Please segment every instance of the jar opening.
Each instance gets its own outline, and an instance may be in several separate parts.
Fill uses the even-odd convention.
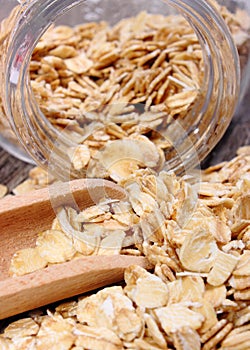
[[[176,98],[184,98],[186,93],[191,102],[187,113],[180,118],[167,113],[162,125],[151,128],[150,132],[159,133],[171,144],[165,154],[167,168],[178,172],[198,164],[216,144],[228,125],[234,110],[239,88],[239,68],[237,51],[226,26],[214,9],[206,2],[196,0],[192,2],[188,1],[169,0],[167,1],[154,1],[157,6],[153,8],[149,1],[130,2],[140,10],[145,10],[148,6],[159,12],[156,8],[166,9],[166,13],[170,5],[187,19],[197,35],[202,52],[198,50],[198,44],[194,44],[198,54],[202,55],[203,65],[203,78],[191,87],[183,81],[183,94],[175,93]],[[23,6],[20,18],[12,35],[7,60],[8,69],[5,76],[6,86],[5,93],[7,114],[13,116],[13,126],[21,141],[26,140],[24,145],[33,158],[40,164],[47,166],[52,152],[53,159],[56,163],[54,171],[59,175],[66,169],[65,164],[69,162],[68,149],[76,146],[76,128],[69,122],[64,132],[54,126],[39,106],[39,102],[33,94],[34,88],[30,81],[30,59],[41,37],[52,23],[59,19],[70,18],[68,11],[75,9],[79,10],[79,14],[91,3],[95,11],[88,11],[87,19],[91,20],[99,14],[101,20],[106,16],[116,22],[125,17],[122,9],[114,11],[113,4],[117,9],[120,5],[113,1],[99,1],[95,2],[47,0],[43,2],[33,1]],[[178,65],[182,58],[181,52],[172,64],[176,73],[168,80],[176,85],[181,84],[176,76],[181,75],[185,69],[184,65],[179,70]],[[108,104],[103,102],[101,108],[85,109],[81,112],[85,119],[91,113],[90,120],[97,111],[102,114]],[[69,80],[73,97],[80,93],[84,95],[84,91],[79,88],[79,82]],[[169,60],[175,49],[171,42],[165,50]],[[71,61],[67,58],[67,70],[75,73],[72,64],[76,64],[73,56]],[[117,54],[115,46],[108,49],[106,54],[108,58]],[[83,50],[81,58],[86,66],[91,63]],[[137,110],[145,106],[144,102],[133,103],[128,102],[126,107],[138,104]],[[48,69],[49,59],[42,60],[43,69]],[[145,20],[142,14],[138,22],[138,31]],[[187,33],[190,37],[190,50],[194,49],[191,44],[194,39],[191,33]],[[92,82],[92,89],[97,85],[98,75]],[[144,53],[144,57],[154,53],[157,49]],[[111,3],[114,15],[110,16],[110,7],[106,5]],[[69,131],[74,130],[74,137],[69,137]],[[103,57],[99,56],[99,68],[103,61]],[[138,58],[138,66],[143,60],[143,56]],[[43,86],[36,82],[37,91]],[[115,87],[109,86],[106,95]],[[99,12],[103,5],[104,10],[101,17]],[[170,100],[170,105],[175,103],[174,98]],[[131,12],[131,8],[126,7],[126,11]],[[186,55],[193,53],[187,49]],[[105,39],[99,36],[100,43]],[[179,101],[179,110],[183,107]],[[84,133],[78,137],[84,139]],[[116,20],[112,17],[118,18],[120,13],[121,17]],[[120,98],[118,105],[123,103]],[[40,40],[40,50],[43,44]],[[164,50],[159,50],[158,56]],[[163,75],[166,71],[157,73]],[[51,111],[56,106],[50,106]],[[131,80],[138,80],[131,76]],[[156,84],[158,91],[160,86]],[[52,47],[50,51],[56,50]],[[157,23],[152,24],[157,27]],[[98,67],[97,62],[94,67]]]

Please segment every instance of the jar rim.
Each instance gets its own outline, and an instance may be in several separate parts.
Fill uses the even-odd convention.
[[[192,0],[165,0],[164,2],[173,6],[181,12],[193,27],[203,48],[203,52],[205,56],[206,78],[203,83],[203,104],[199,101],[190,113],[189,119],[195,116],[200,122],[206,122],[207,129],[199,136],[199,125],[194,126],[189,131],[185,130],[183,135],[188,136],[186,145],[181,138],[177,141],[173,139],[174,147],[178,150],[179,157],[168,160],[168,168],[178,172],[185,168],[193,167],[201,161],[217,143],[222,136],[231,120],[237,101],[239,93],[239,80],[240,75],[238,54],[230,33],[224,21],[208,1]],[[57,156],[58,164],[55,168],[55,172],[60,176],[66,160],[65,153],[61,150],[72,146],[72,142],[55,128],[51,129],[51,124],[41,111],[33,95],[29,80],[29,61],[36,44],[45,31],[56,19],[67,11],[83,2],[79,0],[72,1],[48,0],[42,1],[34,0],[24,4],[21,9],[19,17],[10,40],[8,54],[6,59],[5,86],[5,110],[20,141],[32,157],[42,166],[47,166],[52,147]],[[30,114],[36,115],[35,125],[31,121]],[[49,146],[41,140],[46,136]],[[227,64],[223,61],[226,56]],[[29,139],[28,145],[24,140]],[[218,118],[222,118],[219,125]],[[210,141],[212,133],[213,139],[211,143]],[[39,20],[36,19],[39,12]],[[179,126],[184,129],[184,125]],[[221,47],[223,43],[223,51]]]

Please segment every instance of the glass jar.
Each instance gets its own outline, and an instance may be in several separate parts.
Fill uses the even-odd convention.
[[[94,107],[81,110],[81,114],[77,114],[76,120],[81,120],[81,132],[74,120],[74,112],[67,120],[67,128],[55,127],[56,109],[63,110],[63,96],[60,105],[55,106],[51,102],[51,107],[55,119],[48,118],[41,104],[44,98],[43,90],[37,99],[33,86],[40,88],[41,79],[36,77],[36,84],[31,83],[33,73],[31,67],[35,68],[34,58],[37,47],[42,51],[44,43],[40,39],[52,24],[74,26],[87,23],[107,21],[111,27],[124,19],[133,16],[135,25],[134,32],[139,31],[148,13],[155,15],[150,25],[157,31],[163,20],[161,16],[180,15],[185,18],[193,29],[198,39],[194,39],[192,32],[188,31],[183,44],[187,46],[184,54],[170,42],[171,34],[167,33],[170,44],[157,49],[158,55],[165,50],[164,67],[171,63],[172,74],[171,78],[160,70],[156,76],[161,75],[161,85],[173,84],[172,95],[165,97],[169,104],[168,109],[164,111],[165,101],[160,100],[160,108],[149,107],[142,94],[131,100],[125,100],[126,113],[121,117],[132,116],[128,112],[147,108],[150,113],[165,113],[159,125],[150,114],[150,122],[140,128],[144,130],[143,137],[150,136],[158,145],[161,138],[161,166],[179,173],[198,164],[211,150],[222,136],[230,122],[238,100],[241,81],[241,97],[249,84],[249,48],[247,44],[249,27],[244,10],[249,10],[249,1],[220,1],[221,5],[230,6],[244,20],[242,24],[213,1],[197,0],[132,0],[128,1],[106,0],[63,0],[28,1],[0,0],[1,11],[0,16],[1,27],[0,36],[1,55],[0,62],[0,111],[1,129],[0,144],[9,152],[26,161],[32,161],[44,167],[49,167],[56,177],[63,177],[70,170],[72,176],[106,176],[97,168],[87,173],[71,166],[70,149],[76,149],[78,144],[84,142],[93,131],[93,122],[106,124],[107,116],[103,111],[110,102],[105,102]],[[181,62],[195,54],[200,60],[200,71],[196,83],[185,83],[176,77],[186,73],[185,63]],[[73,68],[68,68],[73,61],[67,61],[67,72],[72,69],[69,75],[72,97],[77,96],[71,111],[77,111],[86,100],[86,91],[80,99],[81,88],[71,79],[76,73]],[[83,51],[82,57],[86,66],[82,73],[83,79],[87,79],[93,90],[106,82],[104,78],[91,75],[86,69],[90,61]],[[139,67],[146,56],[153,52],[151,34],[144,33],[147,51],[140,56],[140,51],[133,54]],[[244,60],[241,80],[240,75],[238,53],[229,30],[222,18],[221,13],[229,25]],[[57,78],[59,69],[56,65],[49,73],[57,71],[50,88],[54,91],[66,76]],[[112,118],[113,136],[108,135],[110,143],[121,128],[121,122],[118,117],[116,124]],[[155,66],[155,60],[149,59],[147,66],[142,73],[146,79]],[[154,79],[155,95],[148,95],[153,86],[148,85],[145,94],[153,100],[161,89]],[[53,44],[53,32],[48,32],[47,37],[50,41],[52,50],[58,49]],[[94,37],[102,46],[105,35],[100,30],[100,38]],[[114,86],[108,86],[104,99],[114,90]],[[44,74],[49,60],[43,58],[38,67],[45,62]],[[137,125],[133,124],[138,135],[138,126],[141,122],[137,115]],[[124,107],[122,98],[110,104],[120,104]],[[104,145],[105,135],[100,136],[100,145]],[[67,41],[67,49],[74,42],[73,38]],[[74,58],[74,54],[65,54],[65,59]],[[139,40],[143,35],[135,34],[134,40]],[[175,17],[168,17],[167,22],[176,21]],[[198,68],[189,63],[189,71]],[[103,62],[103,57],[98,57],[97,61]],[[84,44],[87,39],[83,36],[81,40]],[[55,41],[61,33],[58,29]],[[70,34],[68,27],[58,27],[65,29]],[[188,98],[183,103],[179,98]],[[185,43],[188,37],[191,45]],[[170,110],[171,102],[175,111]],[[120,140],[123,136],[118,135],[116,139]],[[108,67],[109,73],[115,70]],[[94,67],[101,67],[96,63]],[[47,113],[49,101],[46,106]],[[126,134],[126,139],[131,136]],[[181,35],[176,32],[175,36]]]

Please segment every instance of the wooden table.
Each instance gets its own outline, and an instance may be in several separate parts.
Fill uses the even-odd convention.
[[[230,160],[235,154],[237,149],[241,146],[250,144],[250,91],[248,91],[240,107],[236,113],[226,133],[220,142],[203,162],[202,165],[203,168],[216,163],[226,160]],[[32,167],[32,165],[27,164],[11,156],[0,147],[0,183],[7,185],[10,191],[27,177],[29,171]]]

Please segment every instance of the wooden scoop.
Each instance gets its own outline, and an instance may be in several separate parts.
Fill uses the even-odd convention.
[[[125,191],[117,185],[109,181],[96,179],[82,179],[64,183],[58,183],[48,188],[38,190],[19,196],[8,196],[0,201],[0,319],[4,318],[57,301],[107,285],[122,280],[125,268],[132,264],[136,264],[149,269],[149,263],[144,257],[124,256],[120,255],[114,256],[95,256],[85,257],[59,264],[53,265],[38,271],[19,277],[9,277],[8,273],[10,261],[14,253],[21,249],[34,246],[38,231],[49,229],[55,216],[55,207],[62,205],[72,205],[77,204],[81,210],[96,203],[104,197],[121,200],[126,198]]]

